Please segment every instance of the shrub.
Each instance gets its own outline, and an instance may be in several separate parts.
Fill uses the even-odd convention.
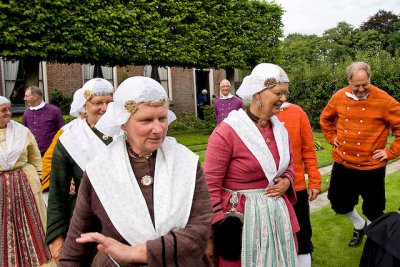
[[[63,114],[68,114],[70,109],[70,105],[72,101],[72,97],[68,97],[63,95],[60,90],[56,89],[51,93],[50,99],[50,103],[59,107],[61,110]]]
[[[177,115],[177,119],[169,125],[169,131],[185,131],[198,129],[207,129],[205,121],[201,120],[194,115],[196,114],[190,113],[180,113],[178,114]]]
[[[17,122],[22,123],[22,116],[13,116],[12,119],[13,120]]]
[[[210,105],[206,105],[203,110],[204,114],[204,125],[206,130],[210,133],[213,131],[216,125],[214,107]]]

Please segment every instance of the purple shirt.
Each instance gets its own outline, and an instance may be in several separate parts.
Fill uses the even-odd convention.
[[[237,96],[233,96],[233,97],[228,99],[224,99],[220,98],[215,100],[214,108],[215,112],[216,120],[217,125],[225,119],[232,110],[239,110],[239,109],[244,107],[243,105],[243,101],[238,97]]]
[[[28,128],[29,128],[35,137],[42,156],[50,145],[54,136],[57,132],[65,123],[63,117],[59,108],[53,105],[46,103],[44,107],[38,110],[32,110],[28,108],[24,112],[22,120],[22,124]]]

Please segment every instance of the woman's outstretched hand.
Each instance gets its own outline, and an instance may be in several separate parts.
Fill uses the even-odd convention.
[[[76,243],[85,243],[94,242],[98,243],[97,249],[107,254],[111,257],[118,262],[126,264],[133,263],[147,263],[147,248],[145,244],[141,244],[132,246],[126,245],[112,238],[108,237],[96,232],[88,233],[81,234],[81,237],[76,239]]]

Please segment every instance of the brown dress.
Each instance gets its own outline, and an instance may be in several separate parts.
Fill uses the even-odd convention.
[[[146,243],[147,248],[148,266],[211,266],[211,262],[205,254],[206,247],[209,237],[209,230],[211,226],[212,214],[212,209],[207,187],[201,166],[198,164],[196,179],[196,184],[193,199],[191,212],[189,220],[185,228],[174,230],[162,237],[152,240],[148,240]],[[82,180],[74,213],[63,249],[62,257],[58,266],[117,266],[107,254],[95,250],[96,244],[79,244],[74,241],[81,233],[97,231],[106,236],[111,237],[123,243],[129,244],[114,227],[102,205],[85,172]],[[142,177],[145,175],[153,175],[155,167],[155,154],[149,160],[143,159],[136,159],[130,158],[132,168],[136,177]],[[154,226],[153,191],[153,186],[145,187],[138,181],[149,210]],[[121,216],[136,216],[133,214],[121,214]],[[137,266],[142,266],[147,264],[140,264]]]

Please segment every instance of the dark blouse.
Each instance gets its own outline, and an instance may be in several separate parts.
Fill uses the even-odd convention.
[[[207,244],[209,239],[212,216],[212,209],[207,187],[200,163],[197,168],[195,191],[193,197],[192,207],[189,220],[185,228],[181,229],[175,229],[165,236],[152,240],[148,240],[146,243],[147,248],[148,266],[176,266],[175,261],[180,266],[212,266],[210,261],[205,252]],[[76,238],[82,233],[96,231],[113,238],[125,244],[129,244],[120,234],[116,229],[110,220],[89,180],[86,173],[85,173],[82,179],[75,210],[64,246],[59,266],[115,266],[111,259],[104,253],[95,250],[95,246],[91,244],[87,245],[79,244],[75,242]],[[131,159],[132,168],[147,204],[154,225],[153,190],[153,186],[143,186],[140,181],[143,176],[154,174],[155,164],[155,154],[149,160],[143,159]],[[135,214],[121,214],[121,216],[135,216]]]

